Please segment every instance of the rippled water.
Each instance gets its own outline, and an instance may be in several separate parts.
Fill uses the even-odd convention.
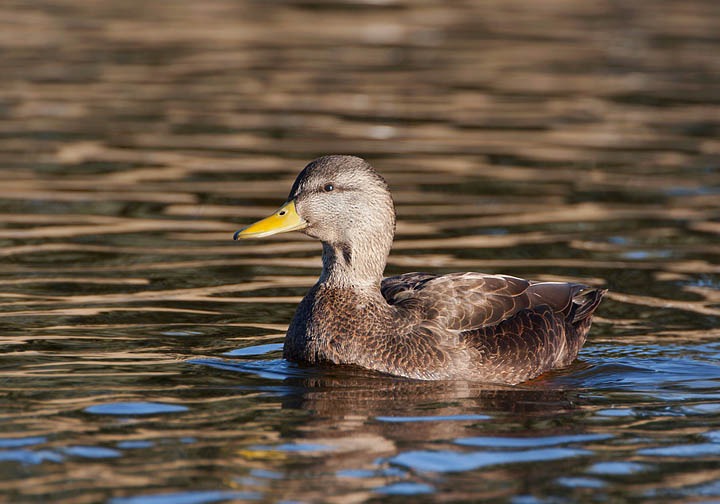
[[[617,3],[489,1],[446,4],[438,1],[116,2],[63,1],[11,2],[0,9],[0,394],[0,501],[19,502],[145,504],[265,501],[353,503],[401,500],[549,502],[714,501],[720,498],[720,129],[720,11],[714,1]],[[463,382],[424,383],[341,370],[299,368],[280,359],[283,335],[296,304],[318,275],[320,246],[297,233],[255,242],[233,243],[231,232],[278,207],[305,162],[325,152],[364,155],[388,178],[397,204],[398,234],[386,272],[479,270],[540,279],[567,279],[610,288],[585,346],[575,364],[522,386],[498,388]]]

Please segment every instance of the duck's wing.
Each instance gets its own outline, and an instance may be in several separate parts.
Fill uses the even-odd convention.
[[[440,275],[421,272],[412,272],[390,277],[384,278],[381,284],[381,292],[383,296],[390,304],[394,304],[401,300],[413,295],[417,289],[422,287],[427,282],[438,277]]]
[[[587,287],[581,284],[552,282],[534,282],[510,276],[469,272],[443,275],[434,275],[426,273],[412,273],[384,279],[381,290],[388,302],[417,318],[434,322],[449,330],[464,331],[495,325],[512,317],[522,310],[546,306],[554,313],[562,313],[571,321],[578,306],[572,299]]]

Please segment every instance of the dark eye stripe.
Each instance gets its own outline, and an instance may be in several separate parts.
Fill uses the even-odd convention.
[[[358,189],[351,187],[342,186],[342,187],[331,184],[327,184],[324,186],[311,189],[306,189],[302,191],[295,195],[296,198],[302,198],[308,194],[313,194],[329,192],[326,186],[333,186],[332,192],[338,193],[339,192],[357,191]]]

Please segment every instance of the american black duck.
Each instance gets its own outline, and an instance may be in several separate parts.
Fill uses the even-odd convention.
[[[286,359],[300,363],[354,365],[388,374],[427,380],[459,379],[509,384],[526,381],[552,369],[570,364],[584,343],[591,324],[592,315],[606,291],[574,283],[534,282],[510,276],[469,272],[440,275],[416,272],[383,278],[383,273],[393,240],[395,227],[394,205],[387,183],[367,162],[358,157],[334,155],[319,158],[308,164],[295,180],[286,203],[272,215],[235,233],[234,238],[260,238],[283,232],[298,230],[322,242],[322,272],[318,281],[299,304],[286,335],[283,354]]]

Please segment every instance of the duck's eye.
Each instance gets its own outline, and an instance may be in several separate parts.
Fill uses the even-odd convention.
[[[325,192],[329,192],[334,190],[334,186],[331,184],[327,184],[326,186],[325,184],[324,190]]]

